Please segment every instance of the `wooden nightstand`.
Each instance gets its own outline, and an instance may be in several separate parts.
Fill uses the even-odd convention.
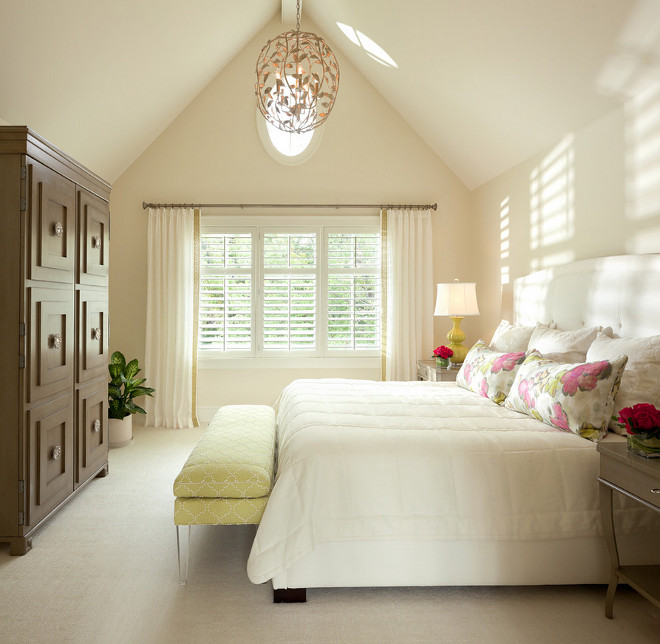
[[[459,368],[453,368],[447,369],[437,368],[435,360],[417,360],[417,372],[418,380],[438,382],[441,381],[446,381],[455,382]]]
[[[660,565],[620,565],[612,512],[612,499],[614,490],[655,511],[660,512],[660,459],[647,459],[629,453],[625,442],[599,443],[597,448],[600,453],[600,475],[598,479],[600,491],[600,502],[604,533],[610,555],[611,565],[611,575],[606,597],[605,613],[608,618],[612,619],[614,595],[619,580],[628,584],[655,605],[660,607]]]

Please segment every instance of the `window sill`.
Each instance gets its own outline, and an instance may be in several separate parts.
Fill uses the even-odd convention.
[[[377,356],[371,356],[351,357],[345,356],[343,357],[300,357],[296,358],[280,357],[264,357],[256,358],[250,357],[238,358],[199,358],[198,366],[200,370],[219,370],[282,369],[376,369],[381,367],[381,358]]]

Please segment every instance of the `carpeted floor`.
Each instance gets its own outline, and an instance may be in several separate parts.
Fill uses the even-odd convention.
[[[604,586],[335,589],[309,589],[307,605],[273,605],[271,585],[253,586],[246,577],[245,567],[255,527],[193,527],[189,585],[178,586],[175,531],[172,520],[172,482],[202,430],[168,430],[136,427],[133,445],[110,451],[110,476],[94,480],[34,536],[33,550],[25,557],[9,557],[8,544],[0,544],[0,642],[6,644],[78,642],[82,643],[267,642],[332,642],[353,643],[414,642],[481,643],[655,643],[660,642],[660,610],[624,585],[617,590],[614,621],[604,618]]]

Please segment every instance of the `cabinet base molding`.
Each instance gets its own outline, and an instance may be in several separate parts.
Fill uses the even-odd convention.
[[[63,501],[56,507],[36,525],[30,529],[21,536],[8,536],[0,535],[0,543],[7,542],[10,544],[10,555],[15,556],[21,556],[26,554],[32,549],[32,538],[36,531],[44,524],[48,521],[48,519],[61,509],[82,489],[94,478],[101,478],[107,476],[109,470],[108,463],[104,463],[92,476],[79,486]]]

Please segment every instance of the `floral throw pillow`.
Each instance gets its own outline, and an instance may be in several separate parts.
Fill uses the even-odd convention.
[[[616,395],[627,360],[625,355],[615,359],[578,364],[569,363],[563,364],[546,359],[535,350],[525,360],[518,371],[510,393],[505,402],[507,408],[524,413],[557,428],[597,442],[606,434]]]
[[[470,350],[456,378],[457,385],[488,398],[499,404],[505,400],[514,381],[517,370],[525,358],[525,352],[503,353],[493,350],[480,339]]]

